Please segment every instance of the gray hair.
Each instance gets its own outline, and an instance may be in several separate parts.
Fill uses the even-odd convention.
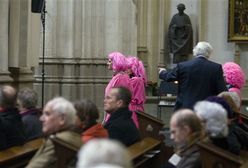
[[[93,139],[83,146],[82,147],[79,152],[78,157],[77,168],[96,167],[99,165],[103,164],[107,164],[112,165],[118,167],[127,168],[131,168],[132,166],[130,157],[127,150],[126,149],[121,143],[113,140],[107,139]]]
[[[198,42],[198,44],[194,47],[193,51],[193,55],[196,56],[202,56],[208,59],[212,53],[213,52],[213,48],[208,42],[202,41],[203,42]]]
[[[228,133],[228,127],[227,123],[228,121],[227,117],[227,113],[225,109],[219,104],[214,102],[202,101],[200,101],[196,103],[194,107],[194,110],[201,120],[205,122],[205,128],[210,137],[216,138],[221,137],[226,137]]]
[[[35,108],[37,104],[38,99],[37,92],[32,89],[28,88],[22,88],[18,93],[17,98],[20,102],[22,104],[20,104],[23,108],[32,109],[30,108]]]
[[[62,97],[57,97],[47,102],[46,106],[50,107],[52,111],[58,114],[59,115],[64,115],[65,121],[65,126],[67,127],[75,125],[76,119],[76,111],[72,103],[66,99]]]

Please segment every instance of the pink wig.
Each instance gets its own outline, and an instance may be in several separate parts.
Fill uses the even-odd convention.
[[[145,84],[147,84],[147,78],[144,66],[142,61],[139,61],[139,73],[140,75],[143,79]]]
[[[127,58],[128,68],[131,69],[132,72],[135,77],[138,77],[139,75],[138,69],[139,67],[139,61],[137,57],[133,56],[128,56]]]
[[[135,77],[142,77],[143,80],[145,84],[147,83],[147,79],[144,66],[142,62],[143,61],[140,61],[137,57],[133,56],[128,56],[127,58],[128,62],[127,60],[128,64],[128,68],[130,68]]]
[[[245,75],[243,71],[239,65],[233,62],[228,62],[223,65],[222,66],[225,79],[227,83],[231,85],[235,88],[240,89],[244,86],[245,82]]]
[[[113,52],[108,55],[108,59],[112,60],[112,68],[114,72],[126,71],[124,70],[126,70],[128,66],[127,67],[127,62],[125,57],[122,53],[118,52]]]

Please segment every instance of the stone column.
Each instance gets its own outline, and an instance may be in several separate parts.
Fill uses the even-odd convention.
[[[165,19],[164,21],[165,13],[165,7],[166,3],[165,1],[157,0],[138,0],[138,43],[137,41],[138,47],[138,53],[140,58],[146,63],[147,63],[147,68],[146,68],[148,76],[148,79],[153,82],[158,80],[157,69],[158,65],[162,62],[160,60],[162,59],[164,50],[164,33]]]
[[[7,0],[0,0],[0,17],[1,15],[0,24],[0,83],[2,83],[11,82],[12,80],[9,75],[10,74],[8,70],[8,43],[9,39],[8,37],[9,31],[8,33],[9,13],[9,1]]]
[[[107,54],[114,51],[119,51],[127,55],[137,55],[137,25],[135,17],[136,11],[135,3],[131,0],[57,0],[47,1],[46,27],[45,60],[45,102],[56,95],[64,96],[71,100],[87,97],[95,101],[101,107],[105,88],[112,75],[106,68]],[[41,89],[41,65],[36,70],[36,80],[35,87],[39,92]]]
[[[38,65],[38,58],[40,43],[40,22],[41,24],[40,18],[40,14],[31,14],[31,0],[9,0],[9,16],[7,25],[9,25],[8,31],[9,29],[8,44],[9,42],[8,51],[9,51],[8,56],[8,61],[7,65],[10,72],[11,72],[11,76],[14,80],[14,84],[17,88],[21,87],[26,86],[32,87],[33,80],[34,80],[32,68],[33,67]]]

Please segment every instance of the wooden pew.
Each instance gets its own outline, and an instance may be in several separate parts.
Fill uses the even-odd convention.
[[[159,162],[158,163],[156,159],[156,164],[159,163],[158,167],[167,160],[170,156],[172,152],[172,148],[169,148],[165,147],[164,142],[164,136],[160,134],[161,129],[162,131],[163,125],[164,125],[162,121],[148,114],[138,112],[137,114],[140,126],[140,133],[142,141],[132,145],[131,149],[132,153],[131,155],[135,165],[140,168],[145,166],[144,163],[148,164],[149,162],[154,163],[156,158],[160,157],[159,158]],[[81,145],[80,144],[81,140],[80,140],[80,136],[79,134],[74,137],[80,142],[76,143],[71,143],[65,140],[63,140],[57,137],[53,137],[52,140],[55,146],[55,150],[59,159],[58,163],[58,167],[62,168],[67,166],[66,165],[70,162],[71,159],[75,157]],[[144,157],[147,153],[148,151],[152,151],[155,149],[159,151],[160,149],[160,152],[155,155],[153,155],[157,157],[149,158]]]
[[[158,139],[162,141],[164,140],[164,136],[160,134],[160,131],[162,131],[164,125],[163,121],[156,118],[146,113],[142,112],[136,112],[139,123],[139,127],[141,138],[150,137],[154,137],[152,138]]]
[[[71,161],[76,158],[77,153],[82,145],[81,137],[80,137],[81,135],[77,133],[76,133],[72,136],[74,136],[73,140],[63,139],[60,138],[55,136],[51,137],[51,139],[55,147],[55,152],[58,158],[57,167],[60,168],[67,168]]]
[[[32,140],[28,142],[21,146],[16,146],[9,148],[5,150],[0,151],[0,167],[3,168],[22,168],[26,165],[43,143],[43,138],[39,138],[39,139]]]
[[[152,167],[159,167],[158,163],[158,156],[159,154],[161,141],[155,139],[150,137],[146,137],[148,138],[145,138],[141,141],[134,144],[127,148],[128,151],[134,164],[135,168],[147,168],[151,167],[149,165],[153,165]],[[80,138],[80,134],[76,135],[75,134],[75,139],[77,139],[81,142],[76,143],[71,143],[71,141],[69,141],[62,139],[58,137],[53,137],[52,140],[55,146],[56,155],[58,156],[58,160],[57,167],[60,168],[65,168],[72,160],[76,158],[77,153],[79,150],[82,144]]]
[[[238,156],[231,153],[218,147],[211,143],[207,142],[199,142],[198,145],[200,148],[201,157],[202,161],[202,167],[205,168],[238,168],[243,164],[244,164],[243,160]]]
[[[135,168],[148,168],[152,167],[157,168],[155,167],[160,167],[159,158],[160,151],[160,147],[161,141],[154,139],[150,137],[146,137],[141,141],[134,144],[127,148],[133,162]]]
[[[163,134],[161,132],[163,129],[164,124],[162,120],[157,119],[157,118],[150,115],[146,113],[141,112],[137,112],[137,117],[139,122],[140,132],[141,138],[150,137],[161,141],[161,143],[160,150],[161,148],[160,157],[160,165],[163,165],[172,155],[174,151],[173,147],[170,147],[166,146],[164,142],[165,138]]]

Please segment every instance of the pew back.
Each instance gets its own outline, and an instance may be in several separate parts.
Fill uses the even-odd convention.
[[[55,136],[51,137],[51,139],[53,143],[55,148],[55,152],[58,158],[57,167],[60,168],[64,168],[68,167],[68,166],[76,157],[76,155],[82,145],[82,140],[81,142],[80,134],[74,133],[70,133],[74,136],[70,138],[72,139],[65,139],[61,137]]]
[[[209,142],[199,142],[198,145],[200,149],[201,156],[202,162],[202,167],[205,168],[239,168],[243,163],[243,162],[240,157],[222,149]]]
[[[165,142],[165,137],[163,133],[163,128],[164,124],[162,121],[162,120],[156,118],[146,113],[142,112],[137,112],[136,111],[140,129],[139,127],[141,137],[143,138],[147,137],[151,137],[160,141],[161,141],[160,150],[161,150],[160,155],[160,165],[163,165],[172,155],[174,151],[173,147],[166,146],[164,142]]]
[[[21,146],[15,146],[2,151],[0,151],[0,167],[3,168],[16,168],[23,167],[26,165],[43,143],[43,139],[41,138],[33,140],[32,140],[28,142]]]
[[[160,167],[159,164],[160,164],[158,158],[159,160],[160,149],[161,141],[154,139],[150,137],[146,137],[141,141],[134,144],[127,148],[133,162],[135,168],[143,168],[148,167],[146,168],[153,167]]]

